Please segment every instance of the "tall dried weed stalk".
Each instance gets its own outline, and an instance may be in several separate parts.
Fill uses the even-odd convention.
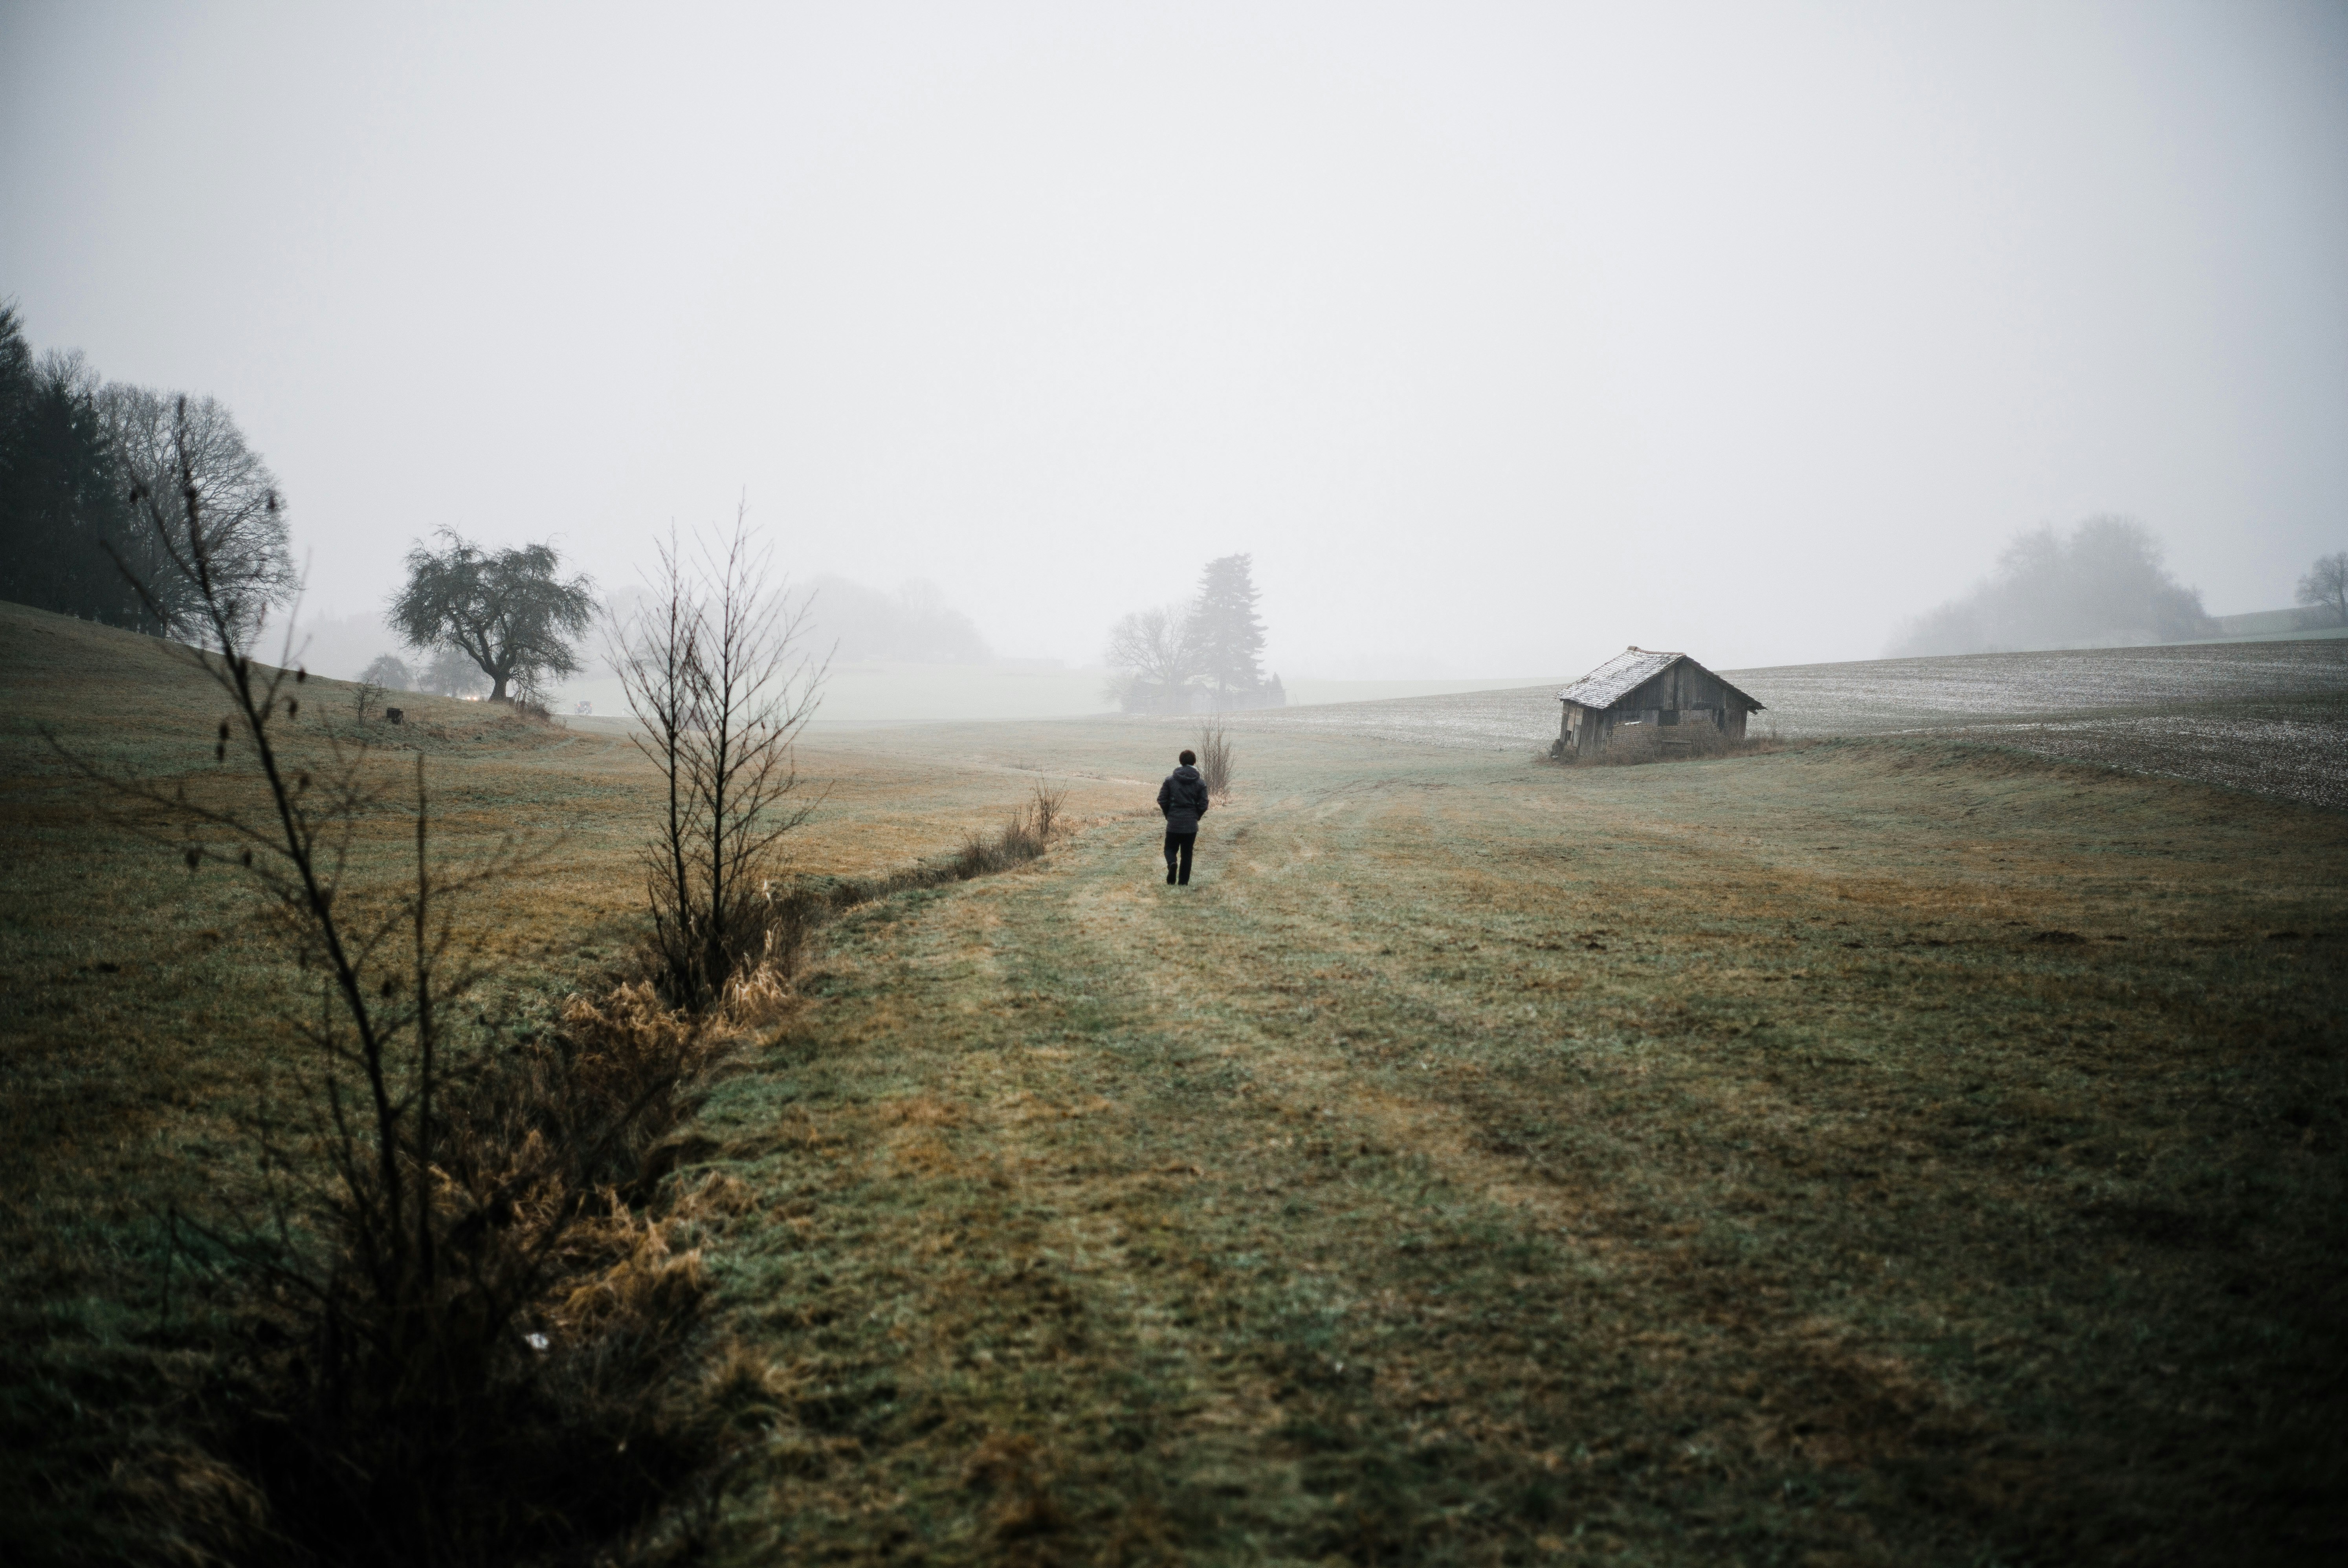
[[[456,917],[464,896],[528,863],[510,839],[459,866],[436,850],[423,759],[401,785],[329,725],[299,723],[305,672],[260,664],[245,646],[261,619],[216,577],[198,489],[183,452],[177,497],[135,496],[169,565],[204,614],[195,661],[229,702],[212,747],[220,779],[166,786],[67,756],[81,771],[141,807],[132,826],[171,840],[191,872],[224,866],[252,878],[297,968],[283,996],[248,999],[286,1011],[306,1046],[290,1112],[249,1120],[261,1176],[228,1214],[197,1223],[212,1246],[240,1348],[181,1396],[179,1431],[123,1468],[121,1490],[150,1509],[168,1551],[197,1561],[484,1563],[580,1547],[628,1530],[707,1459],[715,1436],[705,1409],[671,1394],[700,1284],[620,1196],[675,1103],[705,1039],[642,987],[571,1008],[558,1031],[502,1050],[461,1009],[495,961]],[[366,826],[396,812],[408,820],[407,869],[391,880],[365,876]],[[613,1306],[587,1312],[568,1282],[584,1274],[607,1280]],[[156,584],[133,584],[160,610]]]
[[[793,745],[819,706],[825,665],[802,651],[806,601],[792,602],[784,583],[769,582],[770,551],[754,542],[738,510],[731,535],[700,546],[690,561],[675,536],[663,548],[648,605],[609,630],[613,661],[641,730],[635,743],[664,780],[664,816],[644,860],[662,990],[677,1005],[700,1013],[719,1003],[736,979],[778,958],[778,896],[784,838],[806,822],[819,802],[801,797]]]
[[[1199,768],[1211,800],[1220,801],[1226,799],[1235,774],[1232,745],[1227,728],[1218,720],[1210,719],[1201,724],[1196,743]]]

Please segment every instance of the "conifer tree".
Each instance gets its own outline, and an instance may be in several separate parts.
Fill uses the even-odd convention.
[[[0,303],[0,598],[146,631],[201,639],[207,633],[205,609],[170,561],[160,534],[138,521],[139,497],[167,505],[173,526],[197,516],[205,530],[201,552],[222,600],[239,618],[240,634],[249,638],[268,609],[291,598],[295,584],[283,508],[273,477],[218,402],[103,382],[78,353],[33,354],[13,303]],[[191,487],[192,510],[180,506]]]
[[[1199,596],[1190,614],[1189,641],[1200,666],[1218,697],[1225,701],[1255,696],[1265,685],[1260,661],[1265,640],[1263,626],[1255,610],[1259,594],[1251,579],[1251,556],[1241,552],[1210,560],[1204,569]]]

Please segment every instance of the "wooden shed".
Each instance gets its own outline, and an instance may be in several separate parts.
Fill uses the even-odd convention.
[[[1644,650],[1632,646],[1558,692],[1561,707],[1560,733],[1551,755],[1590,757],[1608,743],[1619,728],[1632,725],[1676,726],[1684,723],[1710,723],[1734,739],[1745,736],[1747,715],[1764,706],[1683,653]]]

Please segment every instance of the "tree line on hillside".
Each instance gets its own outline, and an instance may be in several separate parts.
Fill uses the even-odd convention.
[[[14,303],[0,304],[0,598],[145,632],[184,639],[205,634],[206,618],[196,592],[165,558],[172,538],[145,525],[139,514],[142,498],[170,497],[171,518],[194,518],[221,599],[247,630],[292,598],[296,583],[283,497],[274,477],[218,400],[103,380],[78,352],[34,353]]]
[[[1288,699],[1278,675],[1265,676],[1261,664],[1266,632],[1256,608],[1260,595],[1251,579],[1251,555],[1240,552],[1208,562],[1193,600],[1128,613],[1113,626],[1104,659],[1111,673],[1107,693],[1127,712],[1163,714],[1284,706]]]
[[[298,588],[283,497],[273,475],[217,399],[103,380],[78,352],[35,353],[13,302],[0,306],[0,598],[154,635],[201,642],[218,641],[217,614],[230,614],[241,642],[250,643],[270,612],[291,602]],[[407,557],[407,582],[390,606],[393,621],[410,647],[431,657],[419,670],[392,656],[368,671],[376,683],[467,693],[485,687],[492,698],[536,694],[547,677],[576,671],[575,644],[597,611],[591,581],[561,575],[559,553],[548,543],[490,550],[444,529],[437,550],[419,542]],[[201,559],[216,602],[209,606],[187,563]]]
[[[1907,657],[2023,650],[2082,643],[2112,645],[2183,641],[2221,634],[2203,607],[2200,591],[2178,583],[2164,567],[2159,543],[2145,525],[2121,517],[2097,517],[2080,522],[2065,536],[2049,524],[2018,532],[2009,543],[1990,577],[1963,596],[1947,602],[1911,621],[1891,653]]]

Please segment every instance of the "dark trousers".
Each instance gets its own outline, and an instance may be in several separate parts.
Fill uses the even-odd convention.
[[[1169,881],[1187,885],[1189,879],[1197,832],[1177,833],[1169,830],[1165,835],[1165,851]]]

